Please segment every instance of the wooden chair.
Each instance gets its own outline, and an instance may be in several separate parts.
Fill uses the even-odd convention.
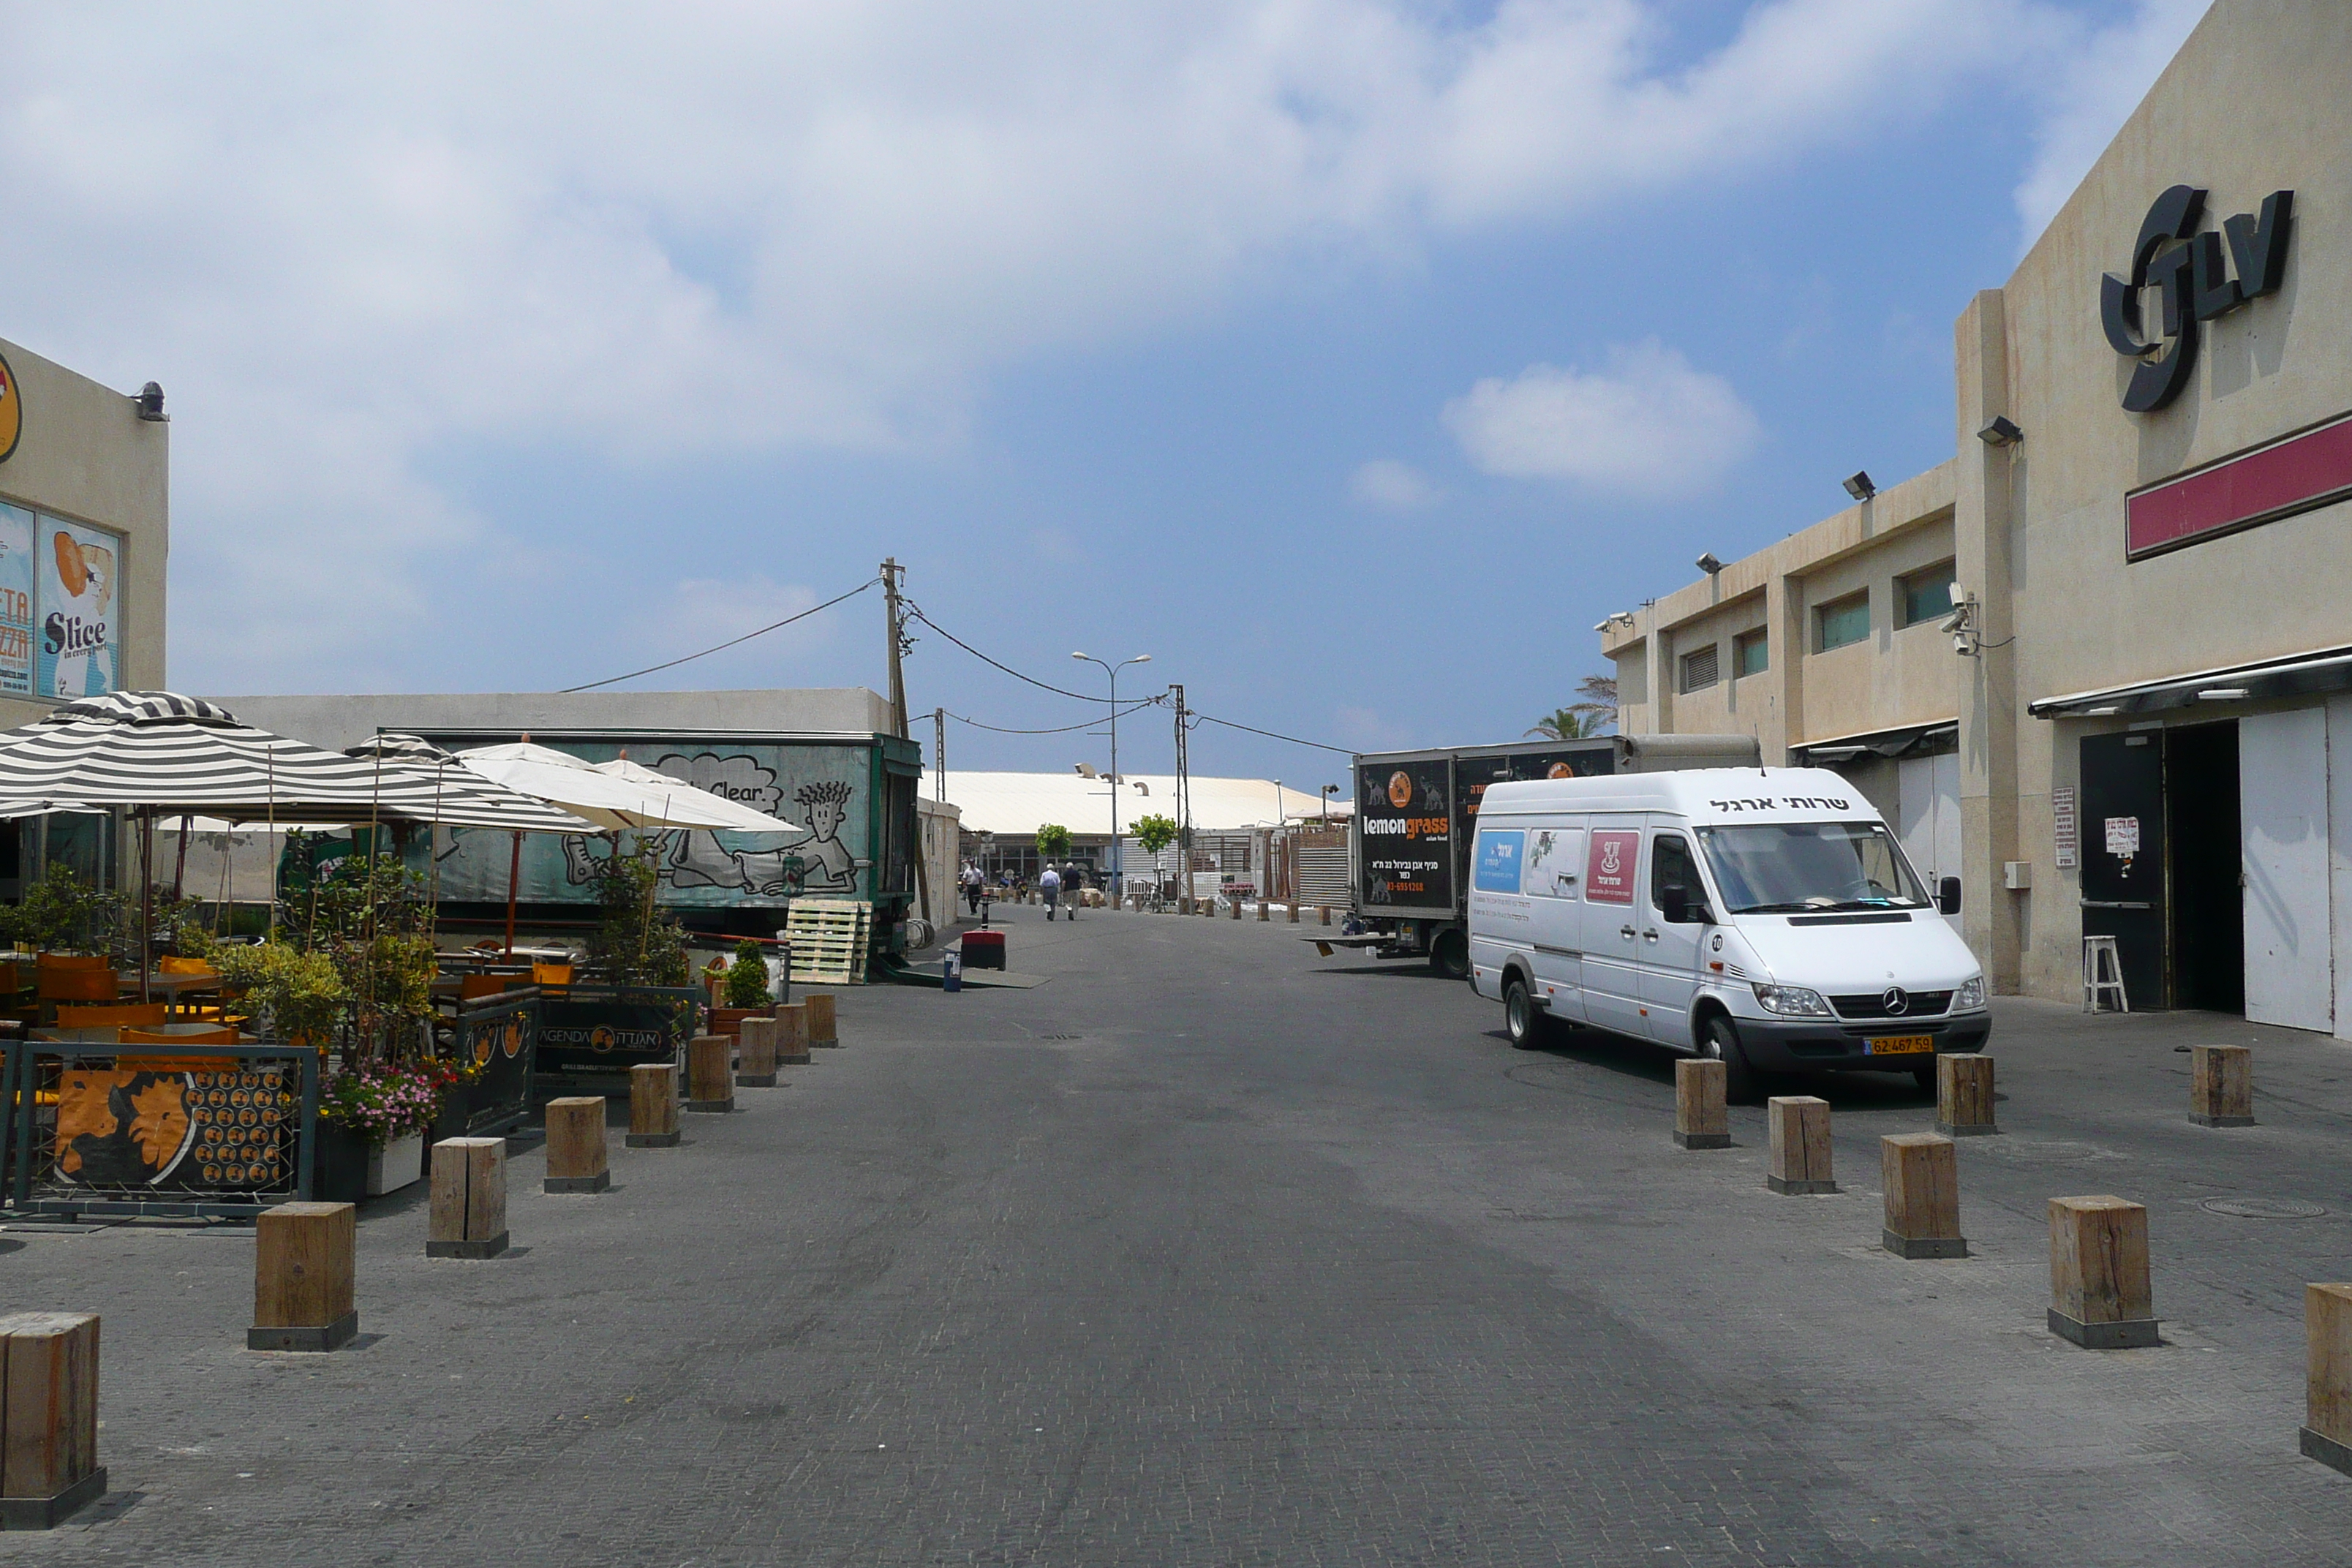
[[[508,990],[530,984],[520,976],[488,974],[469,974],[459,977],[459,994],[461,1003],[504,993]]]
[[[93,961],[95,967],[55,965],[44,958],[37,971],[37,997],[40,1004],[111,1003],[120,993],[116,974],[103,959]]]
[[[84,1028],[108,1026],[135,1026],[162,1025],[169,1021],[169,1008],[164,1003],[82,1006],[62,1005],[58,1008],[57,1026],[60,1028]]]
[[[567,963],[534,963],[531,967],[532,984],[544,988],[567,988],[572,984],[573,965]]]
[[[37,965],[43,969],[69,970],[111,970],[111,961],[104,955],[75,955],[44,952],[37,955]]]
[[[119,1070],[172,1072],[234,1070],[239,1064],[236,1058],[173,1056],[157,1057],[121,1055],[115,1059]],[[237,1043],[241,1036],[234,1026],[174,1034],[163,1034],[125,1026],[121,1033],[121,1044],[174,1045]]]

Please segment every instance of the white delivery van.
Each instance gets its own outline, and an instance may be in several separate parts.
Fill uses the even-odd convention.
[[[1906,1071],[1932,1088],[1936,1053],[1980,1051],[1990,1033],[1982,971],[1942,914],[1958,912],[1958,880],[1925,888],[1878,811],[1837,773],[1817,769],[1740,768],[1500,783],[1486,789],[1474,844],[1468,922],[1474,982],[1481,994],[1503,1002],[1511,1041],[1527,1048],[1548,1016],[1722,1059],[1731,1099],[1752,1099],[1758,1072],[1834,1068]]]

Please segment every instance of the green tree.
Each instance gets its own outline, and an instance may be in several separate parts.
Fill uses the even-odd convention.
[[[731,963],[727,971],[724,988],[725,1005],[732,1008],[760,1009],[767,1006],[771,999],[768,991],[770,976],[763,951],[757,942],[746,939],[739,942],[733,952]]]
[[[1071,837],[1069,830],[1064,826],[1045,823],[1038,828],[1035,838],[1035,846],[1040,855],[1049,861],[1057,861],[1066,858],[1070,851]]]
[[[600,922],[589,939],[590,962],[613,984],[682,986],[689,984],[689,965],[681,931],[674,917],[656,905],[659,871],[658,846],[643,837],[629,850],[623,851],[615,839],[612,851],[597,867],[593,883],[600,911]]]
[[[1134,837],[1147,852],[1156,857],[1160,851],[1175,841],[1179,832],[1178,826],[1173,819],[1166,816],[1155,814],[1140,817],[1131,825]]]
[[[1618,712],[1617,681],[1614,677],[1598,674],[1586,676],[1576,688],[1579,700],[1543,717],[1526,734],[1557,740],[1570,740],[1599,736],[1615,725]]]

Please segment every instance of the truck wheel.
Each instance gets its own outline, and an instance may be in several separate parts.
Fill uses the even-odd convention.
[[[1535,1049],[1539,1043],[1541,1020],[1523,977],[1514,972],[1505,983],[1503,998],[1507,1035],[1512,1047],[1523,1050]]]
[[[1738,1041],[1735,1026],[1727,1016],[1717,1013],[1707,1019],[1702,1047],[1702,1055],[1723,1063],[1726,1070],[1726,1099],[1728,1103],[1742,1104],[1752,1103],[1760,1089],[1759,1076],[1748,1062]]]
[[[1458,928],[1441,932],[1432,942],[1429,959],[1431,969],[1438,974],[1448,979],[1466,979],[1471,975],[1466,933]]]

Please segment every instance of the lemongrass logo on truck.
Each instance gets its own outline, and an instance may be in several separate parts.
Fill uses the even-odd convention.
[[[1633,902],[1640,834],[1635,830],[1594,831],[1591,836],[1585,895],[1588,901],[1628,905]]]

